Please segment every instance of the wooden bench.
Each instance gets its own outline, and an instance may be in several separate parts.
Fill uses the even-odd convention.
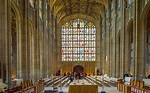
[[[150,79],[143,79],[144,85],[144,87],[143,87],[146,92],[150,92]]]
[[[20,86],[20,83],[23,82],[23,79],[14,79],[10,82],[12,82],[12,87],[19,86]]]
[[[30,93],[39,93],[43,91],[44,90],[44,86],[43,82],[45,81],[41,80],[40,80],[36,83],[38,84],[33,85],[32,80],[28,80],[28,81],[21,82],[20,86],[22,87],[19,89],[9,89],[4,93],[23,93],[21,92]]]
[[[117,81],[118,85],[117,88],[118,90],[123,92],[123,83],[124,83],[122,78],[119,78]]]
[[[123,87],[123,92],[126,93],[130,93],[131,91],[131,85],[129,84],[131,84],[133,80],[132,81],[132,77],[125,77]]]
[[[144,87],[146,87],[150,86],[150,79],[143,79],[144,85]]]
[[[118,79],[118,78],[111,77],[108,79],[112,82],[113,82],[117,83]]]

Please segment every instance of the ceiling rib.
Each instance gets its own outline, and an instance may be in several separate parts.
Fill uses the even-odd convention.
[[[52,7],[58,7],[53,11],[57,11],[54,13],[56,13],[55,15],[57,16],[59,20],[61,20],[66,17],[69,16],[76,14],[82,14],[93,17],[97,20],[97,19],[100,20],[99,17],[102,16],[103,18],[103,15],[105,11],[104,11],[106,7],[105,6],[107,5],[103,5],[106,3],[106,0],[53,0],[56,2],[54,2]]]

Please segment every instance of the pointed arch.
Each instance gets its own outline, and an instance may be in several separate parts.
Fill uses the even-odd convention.
[[[144,58],[144,62],[145,72],[146,76],[150,74],[150,69],[149,71],[150,67],[150,64],[148,63],[149,57],[149,34],[148,34],[150,30],[149,26],[147,25],[149,25],[148,20],[149,15],[150,17],[150,1],[148,1],[143,10],[141,14],[140,19],[141,24],[139,25],[141,25],[140,29],[138,33],[143,33],[139,35],[142,35],[140,36],[144,38],[142,40],[144,44],[142,45],[144,45],[143,54]]]
[[[133,75],[134,71],[134,49],[133,44],[134,46],[133,41],[133,18],[132,18],[128,21],[127,26],[125,30],[125,72],[130,72],[131,75]]]
[[[90,21],[97,27],[99,27],[99,20],[95,20],[95,18],[93,18],[93,17],[82,14],[73,14],[75,15],[71,15],[66,17],[59,21],[57,22],[59,23],[58,26],[60,27],[65,23],[73,19],[82,18],[80,19],[87,20],[88,19]]]
[[[21,58],[21,42],[22,38],[21,40],[22,25],[22,18],[21,13],[18,7],[14,1],[12,0],[11,0],[10,4],[11,2],[11,8],[14,12],[16,17],[16,32],[17,46],[17,61],[16,59],[17,63],[17,78],[21,78],[21,61],[22,63]]]

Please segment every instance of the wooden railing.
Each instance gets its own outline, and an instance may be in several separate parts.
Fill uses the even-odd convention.
[[[44,86],[43,82],[45,81],[41,80],[40,80],[36,83],[38,84],[33,85],[32,80],[28,80],[28,81],[21,82],[20,86],[16,86],[12,88],[7,89],[3,92],[0,92],[1,93],[39,93],[43,91],[44,91]]]
[[[145,87],[144,82],[145,81],[139,81],[133,80],[131,79],[129,84],[125,84],[123,81],[123,79],[119,79],[121,80],[118,80],[118,90],[123,92],[124,93],[150,93],[150,87],[148,86],[149,87]]]

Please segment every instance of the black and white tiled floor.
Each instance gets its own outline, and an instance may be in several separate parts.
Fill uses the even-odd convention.
[[[104,87],[104,89],[103,90],[106,91],[106,93],[123,93],[117,90],[117,87]],[[63,93],[68,93],[68,87],[62,87],[62,89],[60,89],[60,87],[58,87],[58,91],[61,91],[62,90],[63,91]],[[52,90],[53,88],[52,87],[45,87],[45,90]],[[102,87],[98,87],[98,92],[100,93],[100,91],[102,91]],[[78,84],[83,83],[83,80],[80,81],[80,83],[78,83]],[[88,82],[84,81],[85,85],[87,83],[88,84]],[[75,81],[71,83],[72,84],[77,81]],[[77,84],[77,83],[76,83]]]

